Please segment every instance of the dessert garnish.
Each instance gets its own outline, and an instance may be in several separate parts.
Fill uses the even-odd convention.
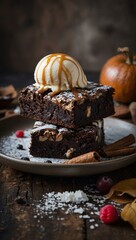
[[[134,229],[135,231],[136,229],[136,178],[128,178],[130,179],[125,179],[120,181],[111,187],[111,188],[108,194],[104,196],[112,201],[119,203],[120,204],[125,204],[125,205],[121,211],[121,217],[124,221],[128,221],[132,226]]]
[[[91,152],[86,153],[79,156],[73,158],[69,160],[67,160],[63,163],[66,164],[74,164],[87,163],[96,162],[100,161],[100,157],[99,153],[95,151],[91,151]]]
[[[87,79],[80,64],[75,59],[70,56],[66,54],[59,53],[55,53],[46,56],[39,61],[35,69],[34,76],[34,78],[36,82],[35,86],[39,86],[39,92],[42,92],[48,89],[52,89],[52,94],[50,95],[54,95],[62,91],[71,90],[75,88],[85,88],[87,85]]]
[[[101,192],[105,192],[105,193],[109,191],[113,184],[113,180],[109,177],[107,176],[103,176],[99,178],[96,183],[96,188]]]
[[[109,205],[106,205],[100,209],[100,218],[104,223],[109,224],[116,222],[118,218],[118,213],[115,207],[111,205],[107,204]]]
[[[136,142],[135,137],[133,134],[130,134],[122,138],[117,141],[116,141],[112,143],[113,144],[105,145],[103,149],[107,157],[112,157],[123,156],[132,154],[136,152],[136,146],[131,144],[134,144]]]
[[[15,133],[17,138],[23,138],[24,136],[24,131],[22,130],[17,130],[16,133]]]

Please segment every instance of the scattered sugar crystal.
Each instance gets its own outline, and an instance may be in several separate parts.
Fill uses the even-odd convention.
[[[97,210],[98,210],[98,207],[95,207],[92,209]]]
[[[59,217],[58,216],[57,220],[63,221],[64,219],[65,218]]]
[[[97,227],[100,225],[96,223],[95,222],[94,226]]]
[[[58,193],[57,195],[54,195],[59,198],[61,202],[67,202],[65,203],[71,202],[75,202],[79,203],[81,202],[85,202],[89,200],[87,196],[83,191],[79,190],[74,192],[72,191],[70,192],[66,191],[62,193]]]
[[[74,212],[75,213],[77,213],[82,214],[84,211],[84,209],[80,207],[80,208],[75,209]]]
[[[94,222],[96,220],[92,219],[89,219],[89,222]]]
[[[91,218],[90,217],[89,215],[80,215],[80,218],[87,219]]]
[[[86,206],[91,208],[94,207],[94,204],[88,202],[87,201]]]
[[[95,212],[94,211],[95,215],[99,215],[99,211]]]
[[[105,197],[97,194],[94,188],[94,193],[90,195],[87,194],[81,190],[73,191],[67,192],[69,191],[61,192],[56,192],[58,193],[52,192],[44,194],[41,200],[37,203],[33,205],[35,210],[38,217],[46,215],[51,219],[57,218],[56,219],[56,220],[61,221],[65,220],[65,215],[73,213],[78,214],[80,219],[86,219],[90,224],[90,229],[95,229],[100,226],[99,225],[97,221],[99,221],[99,211],[101,207],[105,204],[107,204],[107,201]],[[62,217],[58,217],[58,210],[59,212],[64,215]],[[89,187],[86,186],[87,191],[89,192]],[[119,209],[120,205],[118,205]]]

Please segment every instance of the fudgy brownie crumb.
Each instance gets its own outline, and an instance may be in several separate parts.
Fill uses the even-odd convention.
[[[29,86],[22,90],[19,98],[19,102],[21,111],[21,115],[35,119],[44,122],[57,125],[68,128],[73,128],[73,129],[88,125],[90,125],[92,121],[104,118],[114,114],[114,110],[113,97],[114,89],[108,86],[104,86],[93,83],[90,83],[86,89],[76,89],[73,91],[65,91],[57,94],[51,98],[50,92],[52,91],[48,90],[42,93],[38,93],[38,88],[32,85]]]
[[[58,125],[47,124],[37,121],[34,126],[31,132],[31,139],[30,154],[36,157],[60,158],[69,158],[77,156],[87,152],[95,150],[99,151],[103,146],[104,142],[103,121],[96,121],[91,124],[91,126],[82,127],[77,129],[70,129],[57,126]]]

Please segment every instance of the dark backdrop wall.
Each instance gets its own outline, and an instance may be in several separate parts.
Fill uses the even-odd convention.
[[[23,72],[33,72],[38,61],[44,56],[50,53],[57,52],[62,52],[70,54],[79,60],[85,70],[90,70],[95,71],[100,70],[105,61],[111,56],[115,54],[118,46],[129,46],[132,50],[136,52],[136,0],[63,0],[0,0],[0,67],[2,72]]]

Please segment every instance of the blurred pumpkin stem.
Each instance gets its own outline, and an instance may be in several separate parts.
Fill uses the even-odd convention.
[[[117,50],[118,52],[123,54],[127,57],[126,62],[128,64],[133,64],[133,55],[129,49],[128,47],[124,47],[122,48],[118,48]]]

